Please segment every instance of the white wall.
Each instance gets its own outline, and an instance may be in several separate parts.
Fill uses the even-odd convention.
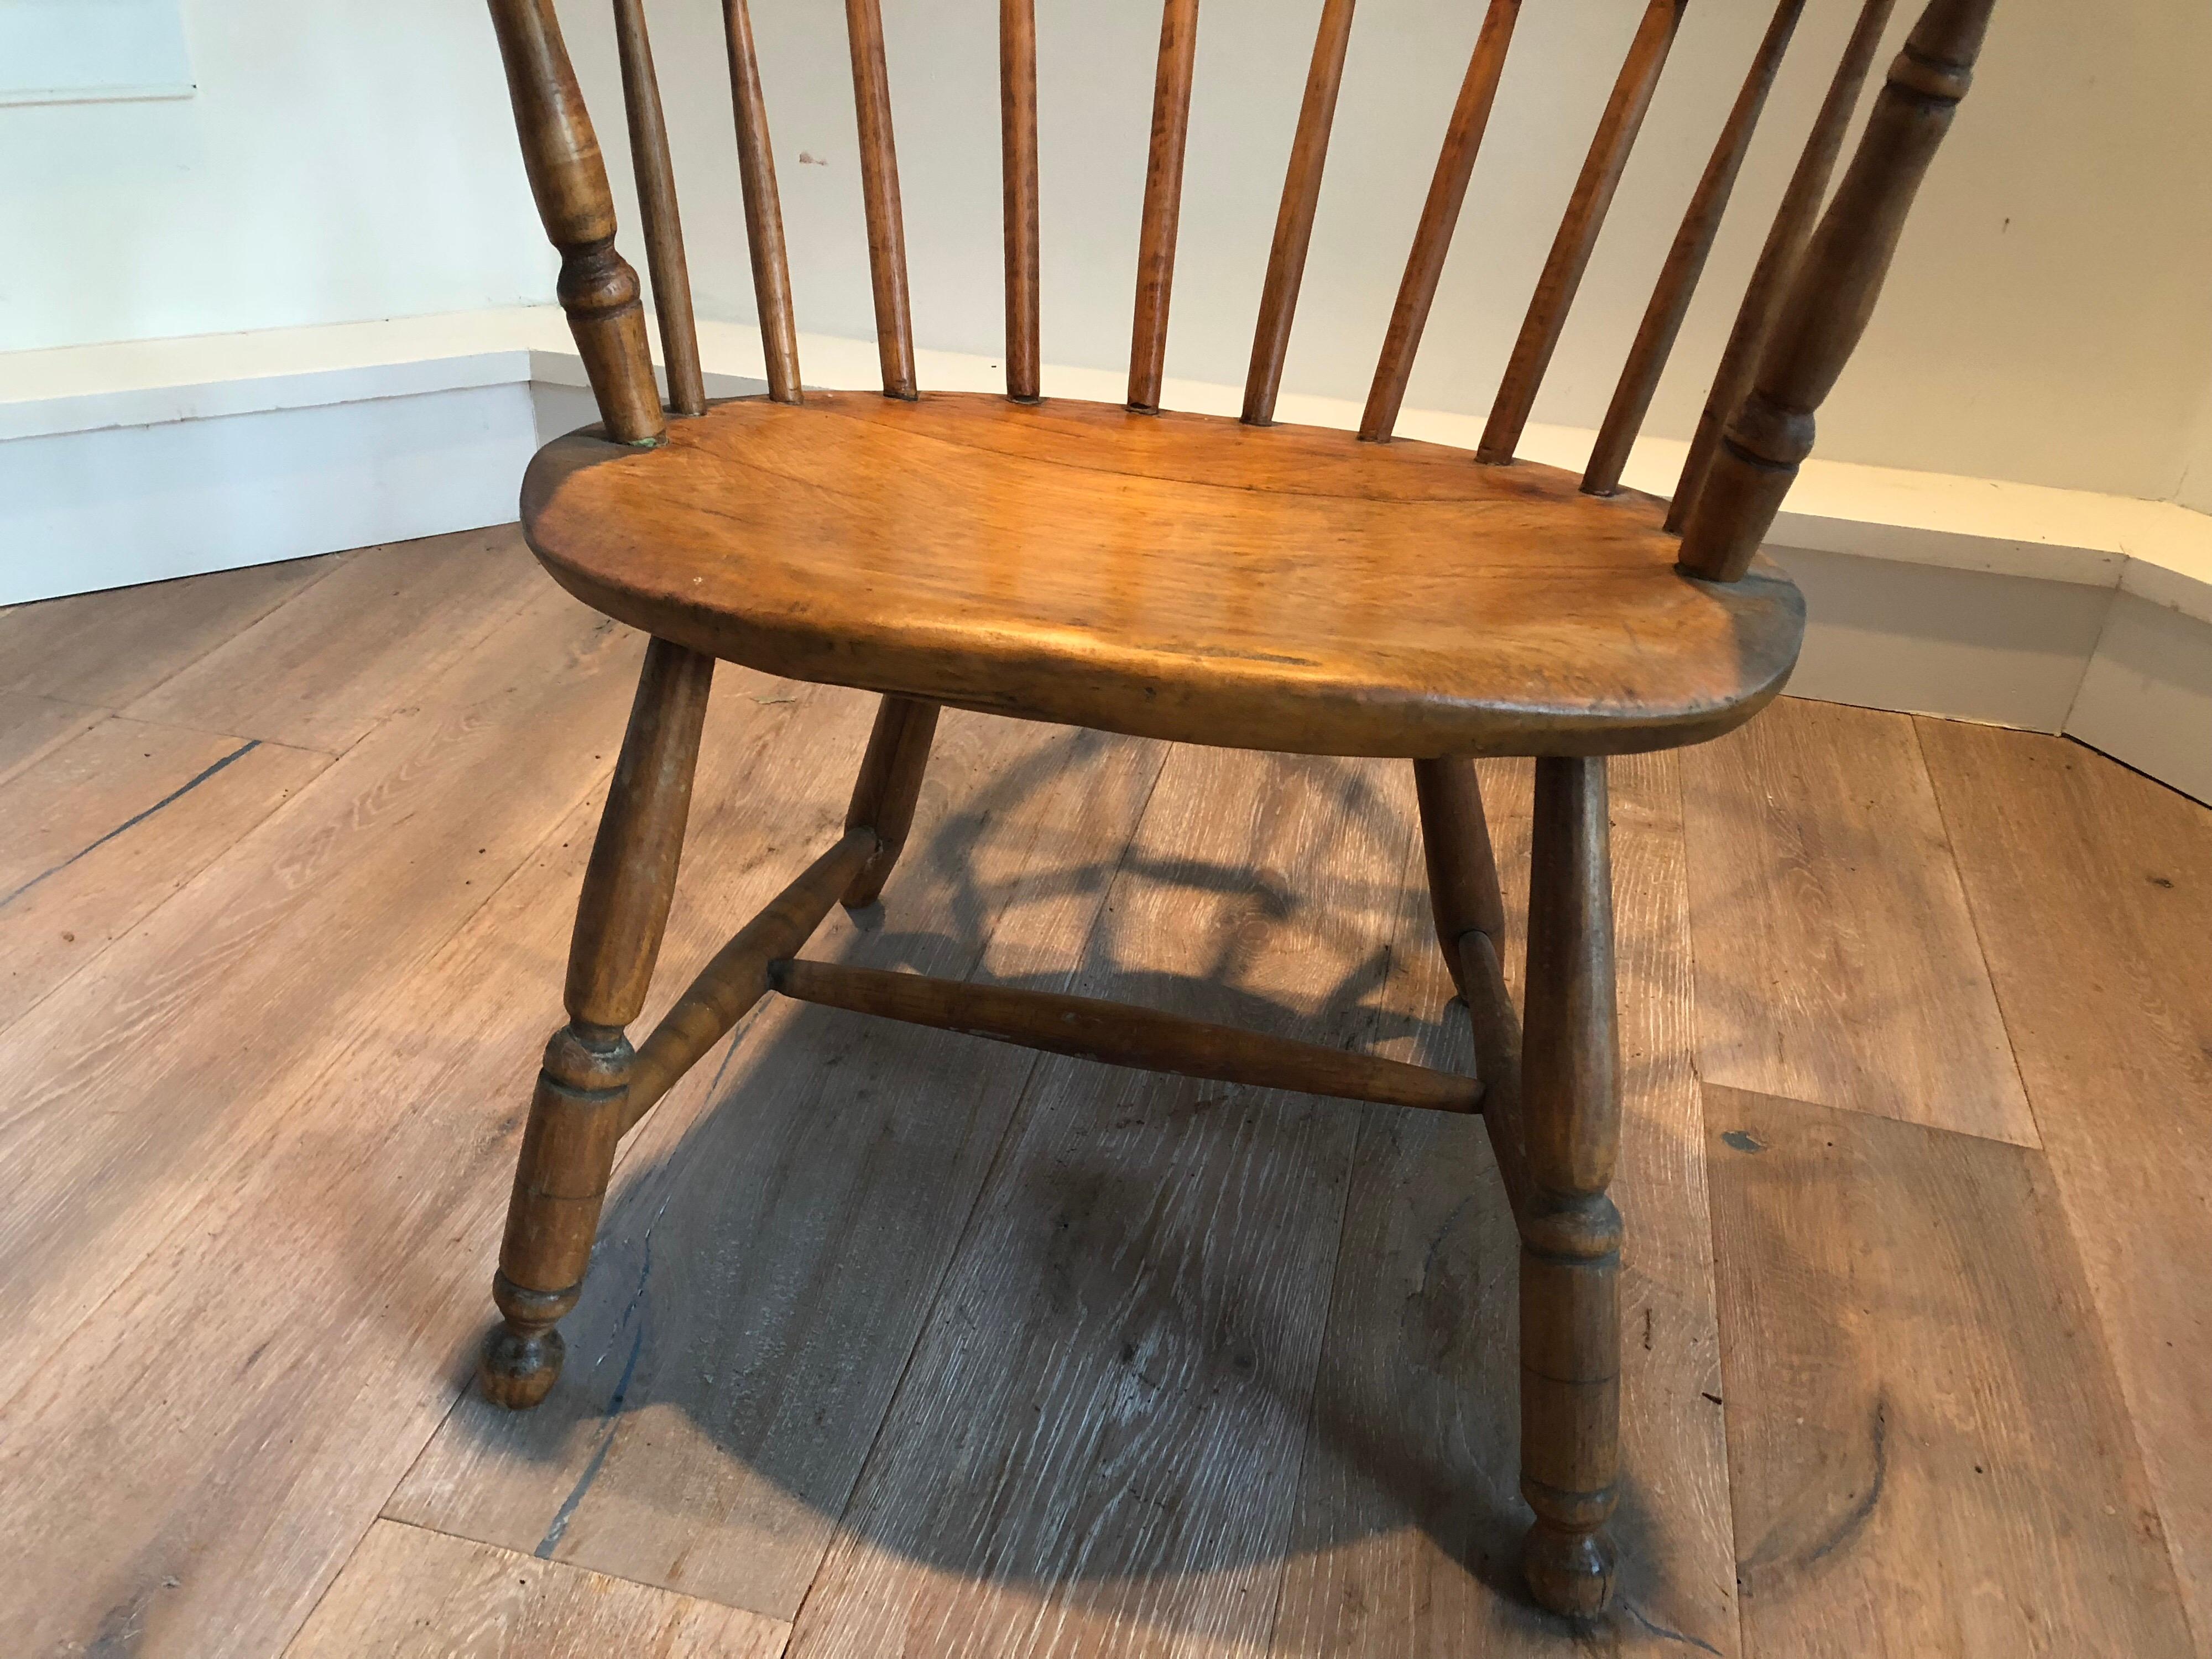
[[[0,213],[12,250],[0,267],[0,350],[408,315],[550,299],[552,265],[530,214],[487,17],[474,0],[385,0],[372,8],[272,0],[185,0],[198,97],[178,102],[0,108]],[[2208,500],[2206,396],[2212,377],[2212,102],[2200,93],[2212,21],[2201,0],[2123,0],[2095,8],[2005,0],[1974,93],[1936,168],[1867,343],[1823,418],[1821,453],[1831,458],[2165,498],[2182,483]],[[1289,382],[1293,391],[1361,396],[1480,10],[1475,0],[1363,0]],[[1552,0],[1528,5],[1410,403],[1468,412],[1485,408],[1627,32],[1637,0]],[[1157,5],[1042,0],[1048,361],[1114,367],[1125,357]],[[1206,0],[1170,373],[1212,381],[1240,380],[1317,0]],[[947,349],[994,351],[1000,337],[994,6],[983,0],[888,0],[886,7],[921,338]],[[1700,0],[1687,21],[1536,417],[1594,425],[1684,199],[1762,22],[1767,0]],[[825,0],[756,0],[804,327],[849,336],[871,327],[841,9]],[[651,0],[704,315],[750,319],[718,15],[714,0]],[[1686,434],[1752,257],[1856,0],[1813,0],[1651,428]],[[560,2],[628,212],[627,159],[604,0]]]
[[[2094,8],[2014,0],[2000,6],[1978,85],[1926,190],[1879,316],[1822,421],[1821,453],[1837,459],[2166,498],[2183,475],[2191,422],[2212,378],[2212,106],[2201,90],[2212,53],[2212,13],[2197,0],[2127,0]],[[1481,6],[1469,0],[1365,0],[1359,9],[1322,210],[1287,378],[1297,391],[1362,396]],[[1633,0],[1550,0],[1527,7],[1409,403],[1468,412],[1485,409],[1638,6]],[[1158,6],[1040,0],[1047,361],[1106,367],[1125,361]],[[1206,0],[1170,374],[1215,381],[1240,380],[1318,0]],[[994,351],[1000,337],[994,13],[986,0],[894,0],[885,8],[920,337],[945,349]],[[1673,228],[1766,15],[1768,0],[1711,0],[1692,7],[1535,418],[1596,425]],[[872,327],[842,18],[823,0],[755,0],[803,328],[850,336]],[[1654,411],[1653,431],[1686,435],[1772,207],[1857,3],[1812,0],[1700,298]],[[717,6],[659,0],[653,14],[703,314],[750,319]],[[604,5],[561,0],[571,44],[617,172],[628,167]],[[1899,0],[1898,36],[1918,4]]]
[[[495,50],[483,6],[462,0],[379,0],[368,5],[325,0],[185,0],[185,21],[198,95],[182,100],[0,107],[0,222],[9,226],[9,255],[0,262],[0,351],[419,314],[550,298],[552,263],[538,233],[518,161]]]

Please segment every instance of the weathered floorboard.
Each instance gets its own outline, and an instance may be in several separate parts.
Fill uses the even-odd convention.
[[[2041,1654],[2186,1659],[2190,1640],[2161,1529],[2049,1168],[2039,1152],[1845,1110],[1709,1088],[1707,1139],[1745,1653],[1858,1659],[1875,1654],[1942,1659]]]
[[[1709,1082],[2033,1146],[2038,1139],[1910,716],[1787,699],[1728,738],[1683,752],[1687,840],[1695,934],[1700,1074]]]
[[[307,1624],[285,1650],[286,1659],[605,1659],[609,1656],[652,1656],[652,1659],[777,1659],[789,1626],[754,1614],[388,1521],[375,1522]]]
[[[2205,1278],[2212,1188],[2212,811],[2067,739],[1927,720],[1920,732],[2029,1097],[2084,1266],[2190,1607],[2199,1656],[2212,1655],[2212,1304]]]

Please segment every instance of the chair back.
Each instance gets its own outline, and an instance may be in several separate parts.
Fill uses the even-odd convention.
[[[1891,69],[1841,185],[1821,212],[1847,129],[1895,0],[1864,0],[1759,258],[1709,394],[1667,522],[1682,535],[1682,568],[1705,580],[1735,580],[1750,565],[1814,437],[1814,416],[1864,331],[1917,188],[1968,85],[1994,0],[1930,0]],[[609,435],[631,444],[659,441],[667,416],[703,414],[705,396],[669,148],[641,0],[612,0],[632,156],[668,386],[665,410],[654,380],[637,276],[616,250],[613,198],[550,0],[489,0],[532,186],[546,231],[562,257],[559,289]],[[1476,454],[1481,463],[1510,465],[1680,25],[1687,0],[1647,0],[1530,300]],[[1582,488],[1613,494],[1700,279],[1741,164],[1807,0],[1778,0],[1668,254],[1597,437]],[[1359,432],[1371,442],[1390,439],[1508,57],[1522,0],[1488,0],[1389,319]],[[1242,417],[1257,427],[1272,422],[1315,219],[1357,0],[1324,0],[1262,289]],[[1127,395],[1132,410],[1157,410],[1162,388],[1200,0],[1164,0],[1139,241]],[[899,182],[880,0],[845,0],[883,391],[892,398],[918,395]],[[1035,0],[999,0],[1008,397],[1027,402],[1040,397],[1039,211]],[[748,0],[722,0],[744,211],[770,398],[794,404],[803,398],[786,241]]]

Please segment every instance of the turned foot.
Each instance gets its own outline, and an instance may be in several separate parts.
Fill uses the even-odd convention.
[[[514,1411],[534,1407],[546,1397],[560,1374],[565,1354],[565,1343],[555,1326],[577,1304],[580,1285],[554,1293],[533,1291],[512,1283],[503,1273],[495,1276],[494,1295],[503,1318],[487,1333],[479,1358],[478,1380],[486,1399]]]
[[[1571,1618],[1593,1619],[1603,1612],[1612,1598],[1617,1561],[1616,1552],[1607,1532],[1565,1532],[1540,1519],[1533,1524],[1524,1540],[1521,1562],[1524,1580],[1536,1601],[1548,1611]]]

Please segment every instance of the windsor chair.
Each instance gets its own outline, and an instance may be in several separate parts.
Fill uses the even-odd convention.
[[[1565,210],[1476,453],[1393,440],[1393,428],[1507,57],[1520,0],[1490,0],[1447,132],[1357,435],[1273,424],[1355,4],[1325,0],[1266,276],[1241,422],[1159,410],[1199,0],[1164,0],[1142,221],[1127,406],[1042,398],[1035,0],[1000,0],[1007,395],[922,394],[917,386],[880,0],[846,0],[883,395],[803,391],[775,175],[747,0],[723,0],[740,177],[769,393],[710,404],[705,398],[666,136],[641,0],[612,3],[667,393],[658,392],[638,280],[618,252],[608,179],[549,0],[489,0],[533,194],[562,263],[559,289],[603,419],[541,450],[522,489],[527,539],[564,587],[653,637],[577,910],[562,1027],[547,1047],[520,1158],[479,1376],[489,1397],[518,1409],[542,1401],[562,1364],[557,1322],[577,1304],[618,1139],[768,993],[1120,1064],[1437,1110],[1483,1113],[1520,1233],[1522,1490],[1534,1514],[1522,1558],[1528,1588],[1554,1612],[1594,1615],[1611,1595],[1618,1449],[1620,1214],[1607,1195],[1620,1127],[1605,757],[1715,738],[1777,696],[1796,659],[1802,604],[1759,550],[1876,297],[1913,196],[1967,84],[1993,0],[1931,0],[1887,77],[1844,179],[1820,210],[1893,0],[1863,4],[1762,250],[1671,504],[1619,485],[1804,0],[1779,0],[1693,193],[1582,477],[1515,459],[1516,447],[1680,21],[1686,0],[1648,0]],[[1468,1078],[1092,1000],[861,969],[799,955],[834,902],[872,903],[899,858],[942,704],[1179,741],[1413,762],[1439,945],[1472,1015],[1478,1075]],[[671,902],[709,683],[716,659],[882,694],[842,835],[708,963],[641,1048],[631,1047]],[[1502,977],[1504,914],[1472,757],[1535,757],[1524,1031]]]

